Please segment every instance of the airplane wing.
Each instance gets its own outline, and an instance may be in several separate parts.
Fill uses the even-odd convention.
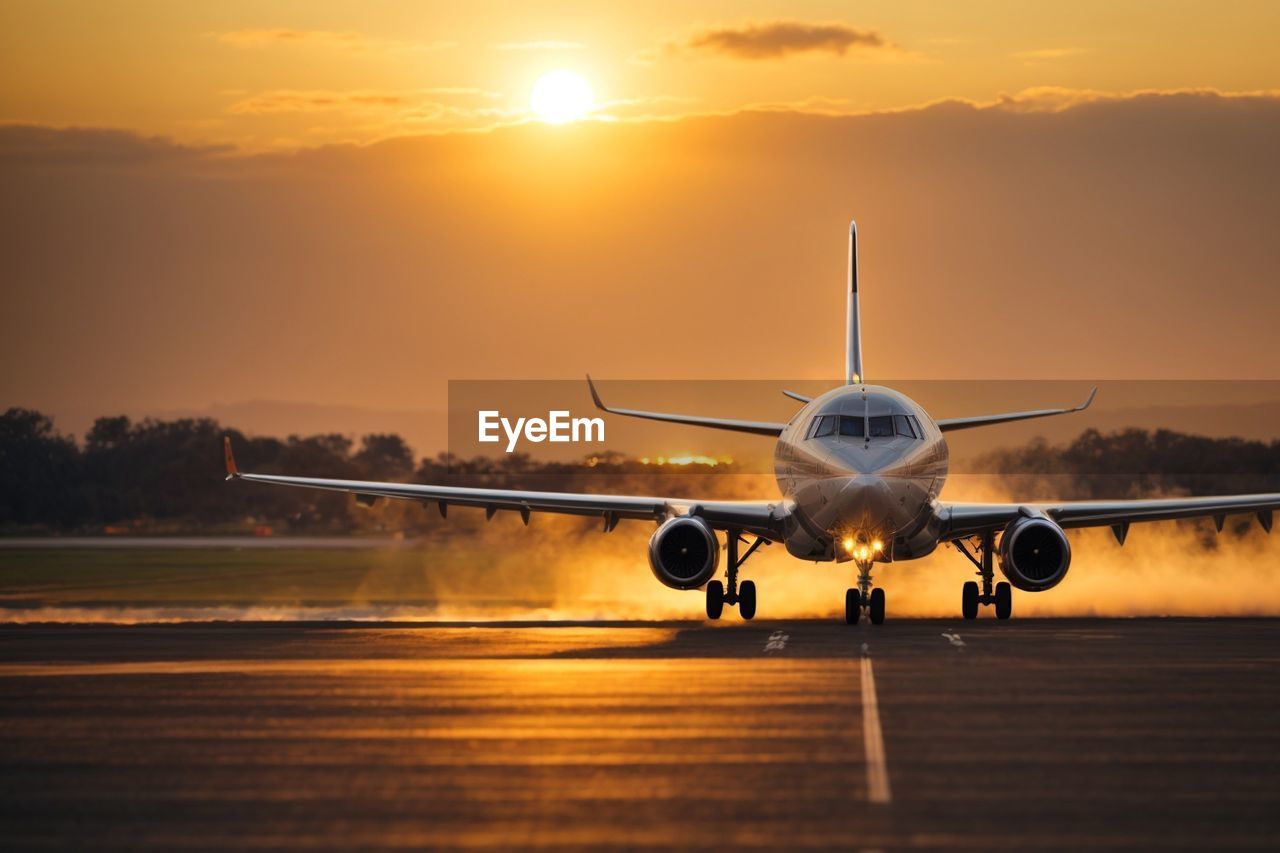
[[[1213,517],[1220,530],[1226,515],[1254,513],[1262,527],[1269,532],[1272,528],[1273,512],[1280,508],[1280,492],[1243,495],[1142,500],[1086,501],[1018,504],[942,503],[943,539],[952,540],[1001,529],[1021,515],[1045,515],[1064,528],[1110,526],[1122,545],[1130,523],[1136,522],[1206,517]]]
[[[599,395],[589,375],[587,381],[596,407],[605,412],[613,414],[669,422],[764,435],[778,436],[785,429],[785,424],[775,423],[651,412],[607,407]]]
[[[443,516],[451,505],[484,508],[489,518],[499,510],[519,512],[526,525],[532,512],[542,512],[601,517],[607,533],[622,519],[641,519],[660,522],[677,515],[697,515],[715,529],[733,529],[754,534],[769,540],[780,539],[789,508],[784,502],[701,501],[672,498],[584,494],[390,483],[246,473],[240,472],[233,455],[230,438],[225,437],[224,446],[228,479],[351,493],[361,505],[370,506],[380,497],[436,503]]]
[[[1077,412],[1087,409],[1092,403],[1098,390],[1095,385],[1085,401],[1078,406],[1066,408],[1037,410],[961,418],[941,419],[936,421],[939,428],[944,432],[1009,422]]]

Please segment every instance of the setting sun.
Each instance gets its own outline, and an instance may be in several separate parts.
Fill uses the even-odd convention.
[[[564,124],[584,117],[592,107],[594,98],[591,87],[581,75],[567,70],[557,70],[545,74],[536,81],[531,94],[530,106],[534,114],[542,121],[553,124]]]

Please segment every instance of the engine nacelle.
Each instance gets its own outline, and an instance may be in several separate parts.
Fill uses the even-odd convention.
[[[1052,588],[1062,581],[1068,570],[1071,558],[1070,544],[1060,525],[1045,517],[1021,517],[1006,527],[999,544],[999,568],[1012,586],[1025,591],[1042,591]]]
[[[685,590],[702,586],[714,576],[718,566],[720,547],[715,532],[702,519],[691,516],[683,516],[669,519],[654,532],[649,544],[649,561],[653,573],[660,582],[671,588]]]

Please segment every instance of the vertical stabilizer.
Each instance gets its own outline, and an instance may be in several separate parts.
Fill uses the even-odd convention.
[[[860,331],[860,320],[858,286],[857,221],[851,221],[849,229],[848,285],[846,358],[845,379],[847,384],[855,384],[866,382],[863,370]]]

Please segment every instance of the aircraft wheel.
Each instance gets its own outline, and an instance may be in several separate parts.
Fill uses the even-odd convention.
[[[979,588],[977,583],[973,581],[969,581],[964,583],[962,591],[962,615],[965,620],[973,620],[977,618],[979,603]]]
[[[707,617],[711,620],[718,620],[722,615],[724,604],[724,590],[722,582],[714,580],[708,583],[706,589],[706,609]]]
[[[877,588],[872,590],[869,601],[869,615],[872,623],[878,625],[883,623],[885,616],[885,601],[886,597],[883,589]]]
[[[749,580],[745,580],[740,585],[738,595],[738,608],[741,619],[748,620],[752,620],[756,612],[757,597],[756,594],[756,587],[753,581]]]
[[[859,622],[861,614],[861,600],[860,591],[855,588],[851,588],[846,591],[845,608],[845,615],[846,623],[850,625],[855,625]]]
[[[1001,620],[1006,620],[1010,618],[1012,610],[1012,604],[1011,585],[1007,582],[999,582],[995,588],[995,609],[996,617]]]

